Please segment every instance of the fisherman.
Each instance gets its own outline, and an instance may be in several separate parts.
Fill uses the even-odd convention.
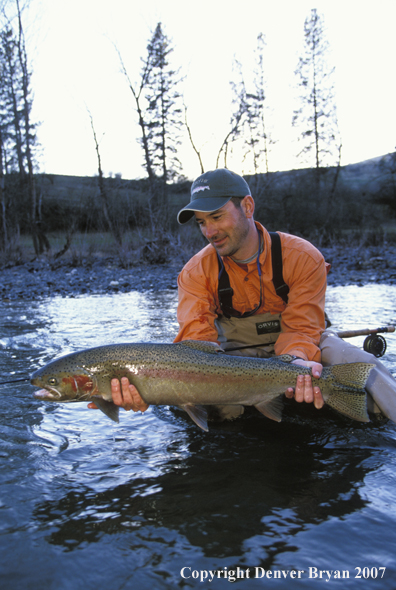
[[[327,273],[330,267],[316,248],[304,239],[284,233],[271,234],[254,219],[255,204],[248,184],[242,177],[226,169],[218,169],[203,174],[194,181],[191,188],[191,201],[178,214],[178,222],[183,225],[194,218],[202,233],[209,243],[186,264],[178,278],[179,300],[177,314],[179,329],[175,342],[186,340],[201,340],[218,342],[227,354],[267,357],[288,354],[293,364],[311,368],[312,375],[299,375],[295,387],[285,391],[286,396],[300,402],[313,403],[318,410],[324,406],[322,394],[315,381],[321,374],[323,365],[360,361],[377,364],[370,375],[367,387],[379,406],[370,397],[368,411],[380,411],[395,420],[396,381],[381,363],[374,356],[347,343],[326,327],[324,311]],[[144,411],[148,408],[135,387],[124,378],[112,381],[113,402],[127,410]],[[232,418],[244,411],[241,407],[235,416],[223,411],[221,418]],[[388,393],[392,399],[389,410]]]

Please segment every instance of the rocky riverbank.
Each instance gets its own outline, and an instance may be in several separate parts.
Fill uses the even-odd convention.
[[[126,269],[121,267],[116,259],[108,258],[104,260],[88,260],[78,267],[67,261],[54,261],[43,259],[16,265],[9,265],[0,269],[0,298],[4,300],[32,300],[43,297],[73,297],[83,294],[97,294],[151,290],[176,289],[177,276],[181,268],[181,264],[141,265]],[[328,279],[329,285],[359,284],[376,283],[396,284],[396,243],[382,248],[378,247],[366,248],[347,248],[339,246],[321,249],[326,259],[332,266]]]

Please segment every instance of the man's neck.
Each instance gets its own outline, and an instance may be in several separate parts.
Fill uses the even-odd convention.
[[[231,257],[236,263],[241,264],[245,264],[256,258],[259,253],[259,243],[261,243],[261,247],[260,249],[262,252],[263,240],[260,238],[258,230],[253,221],[253,225],[246,239],[246,243],[235,255]]]

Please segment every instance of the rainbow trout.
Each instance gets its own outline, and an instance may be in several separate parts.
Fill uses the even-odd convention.
[[[281,421],[282,401],[281,396],[289,386],[294,388],[298,374],[309,374],[311,369],[291,364],[292,357],[286,355],[265,359],[225,355],[217,344],[208,342],[186,341],[177,344],[119,344],[97,347],[70,354],[55,360],[33,373],[30,383],[43,389],[35,393],[36,398],[58,402],[93,402],[110,418],[118,422],[118,407],[112,402],[111,389],[111,379],[126,376],[137,388],[144,401],[150,405],[173,405],[184,409],[200,428],[208,431],[206,410],[201,406],[254,406],[268,418]],[[324,400],[330,407],[355,420],[367,422],[365,383],[373,365],[364,363],[352,363],[324,368],[321,378],[314,381],[321,389]]]

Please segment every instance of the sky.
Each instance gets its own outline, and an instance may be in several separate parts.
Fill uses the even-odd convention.
[[[396,4],[395,0],[318,0],[314,3],[303,0],[252,0],[202,0],[198,3],[184,0],[31,0],[29,10],[23,14],[34,91],[33,116],[39,123],[38,136],[41,146],[40,168],[42,172],[68,175],[91,176],[97,173],[97,161],[88,111],[91,113],[100,145],[102,163],[105,174],[121,174],[123,178],[139,178],[143,176],[141,148],[138,143],[139,132],[132,96],[121,70],[115,46],[120,51],[131,79],[137,81],[148,40],[159,21],[173,45],[172,63],[184,77],[182,89],[195,144],[200,149],[206,171],[214,168],[218,151],[228,131],[232,108],[230,83],[235,58],[241,62],[247,79],[253,68],[257,34],[263,33],[266,40],[267,101],[271,131],[275,143],[269,156],[270,171],[293,169],[301,166],[296,157],[298,149],[291,123],[293,111],[298,105],[295,70],[303,48],[303,23],[314,7],[323,17],[330,49],[328,60],[335,68],[335,85],[338,120],[342,143],[342,164],[349,164],[380,156],[396,150],[396,91],[395,54]],[[185,176],[192,179],[200,174],[198,159],[186,140],[178,151]],[[233,171],[246,174],[242,162],[233,161]]]

